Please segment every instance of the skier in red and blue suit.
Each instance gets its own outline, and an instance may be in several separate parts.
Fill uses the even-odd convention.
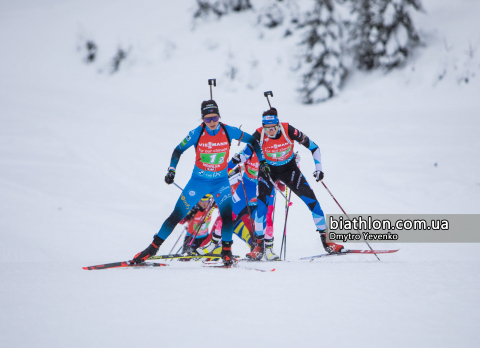
[[[248,214],[246,204],[248,199],[253,220],[254,215],[254,211],[257,207],[257,196],[258,174],[259,162],[254,152],[248,144],[241,152],[233,156],[228,165],[229,171],[238,171],[237,167],[243,163],[246,167],[242,179],[245,190],[240,185],[236,190],[233,196],[233,212],[236,217],[235,222],[241,217],[245,225],[251,226],[250,218],[245,219],[245,214]],[[266,226],[264,238],[265,240],[265,256],[268,261],[275,261],[281,259],[274,253],[273,248],[274,241],[273,214],[275,202],[275,190],[272,190],[267,198]],[[285,192],[285,186],[281,181],[277,181],[275,185],[283,192]],[[299,161],[299,156],[295,156],[296,163]],[[249,228],[253,235],[254,228],[250,227]],[[248,198],[245,198],[245,192]]]
[[[166,184],[172,184],[175,176],[175,169],[183,152],[194,145],[196,152],[195,166],[191,177],[176,204],[173,212],[166,220],[150,245],[143,251],[135,255],[132,262],[140,263],[157,253],[160,246],[171,233],[175,227],[187,214],[199,200],[207,194],[212,194],[217,205],[223,222],[222,229],[222,258],[225,265],[230,265],[234,262],[231,250],[233,229],[232,214],[232,196],[228,179],[227,166],[231,139],[237,139],[252,146],[260,162],[260,170],[269,173],[269,167],[264,157],[258,141],[250,135],[237,128],[226,125],[219,121],[220,115],[217,103],[213,99],[201,103],[201,110],[203,123],[189,133],[185,139],[176,147],[172,155],[170,166],[165,177]]]

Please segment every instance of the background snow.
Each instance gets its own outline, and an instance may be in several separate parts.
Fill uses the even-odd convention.
[[[258,17],[255,13],[232,14],[220,20],[193,22],[194,2],[177,2],[165,5],[155,1],[0,1],[0,41],[2,48],[0,71],[0,259],[2,263],[0,295],[0,346],[5,347],[97,347],[144,345],[209,347],[220,342],[234,347],[274,345],[289,346],[475,346],[478,339],[480,257],[478,245],[404,245],[398,254],[382,256],[382,263],[364,255],[315,261],[274,264],[278,271],[268,274],[238,270],[229,271],[200,269],[200,265],[173,263],[166,269],[83,271],[82,266],[127,259],[145,248],[173,208],[179,190],[162,182],[173,149],[199,121],[199,104],[209,97],[207,78],[218,78],[214,93],[224,122],[252,132],[259,124],[261,112],[267,108],[262,91],[273,90],[272,104],[278,108],[280,118],[305,131],[321,147],[326,183],[348,213],[480,213],[479,70],[479,3],[475,1],[422,1],[427,13],[415,13],[414,19],[425,43],[403,67],[388,74],[352,72],[341,94],[327,103],[308,106],[299,104],[297,77],[290,69],[295,63],[295,41],[281,32],[254,25]],[[322,251],[307,209],[295,197],[289,220],[287,258],[292,261]],[[190,176],[194,154],[190,149],[180,160],[176,182],[183,186]],[[340,212],[325,190],[310,180],[326,214]],[[117,74],[110,74],[111,61],[119,47],[130,51]],[[98,60],[86,66],[84,40],[93,40],[98,46]],[[299,147],[304,172],[308,179],[315,168],[308,151]],[[161,250],[169,251],[181,230],[177,228]],[[276,231],[282,230],[282,205],[278,202]],[[243,254],[247,249],[237,240],[233,251]]]

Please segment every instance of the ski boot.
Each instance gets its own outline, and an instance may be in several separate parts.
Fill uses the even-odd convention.
[[[186,254],[188,255],[194,252],[195,252],[196,249],[195,248],[192,243],[192,245],[189,245],[188,243],[183,246],[182,254]]]
[[[202,247],[197,248],[196,251],[199,255],[204,255],[212,253],[214,249],[218,246],[219,241],[221,240],[221,236],[217,236],[216,234],[212,234],[212,237],[209,243]]]
[[[267,261],[276,261],[280,260],[280,257],[274,253],[273,248],[273,243],[274,239],[272,236],[272,239],[265,239],[265,253]]]
[[[264,255],[265,251],[264,240],[264,236],[255,236],[254,244],[253,245],[253,249],[250,253],[246,254],[246,258],[249,260],[254,261],[258,261],[262,259]]]
[[[232,241],[228,242],[223,242],[222,240],[222,249],[221,256],[225,267],[231,267],[234,263],[236,260],[233,256],[231,249],[231,247],[233,243]]]
[[[156,235],[155,234],[153,241],[145,250],[141,252],[136,254],[133,259],[129,262],[132,263],[139,264],[144,262],[145,261],[149,258],[156,255],[160,246],[165,241]]]
[[[327,253],[337,253],[342,252],[343,248],[344,249],[343,245],[334,243],[332,242],[327,242],[326,237],[326,230],[316,230],[320,233],[320,237],[324,248]]]
[[[192,236],[186,236],[185,239],[182,252],[184,254],[190,255],[191,254],[196,254],[196,249],[198,249],[204,240],[204,238],[194,238],[192,243]]]

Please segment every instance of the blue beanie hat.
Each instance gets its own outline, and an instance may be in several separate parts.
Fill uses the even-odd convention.
[[[270,110],[264,112],[262,118],[262,123],[263,125],[272,124],[279,124],[279,120],[277,116],[278,116],[277,111],[275,108],[271,108]]]

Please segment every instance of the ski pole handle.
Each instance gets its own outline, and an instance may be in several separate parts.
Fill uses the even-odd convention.
[[[266,91],[265,93],[264,91],[264,95],[267,99],[267,103],[268,102],[270,109],[271,107],[271,106],[268,96],[271,95],[269,96],[273,97],[273,92],[271,91]]]
[[[212,89],[212,84],[215,88],[216,86],[216,79],[208,79],[208,83],[210,87],[210,100],[213,100]]]

